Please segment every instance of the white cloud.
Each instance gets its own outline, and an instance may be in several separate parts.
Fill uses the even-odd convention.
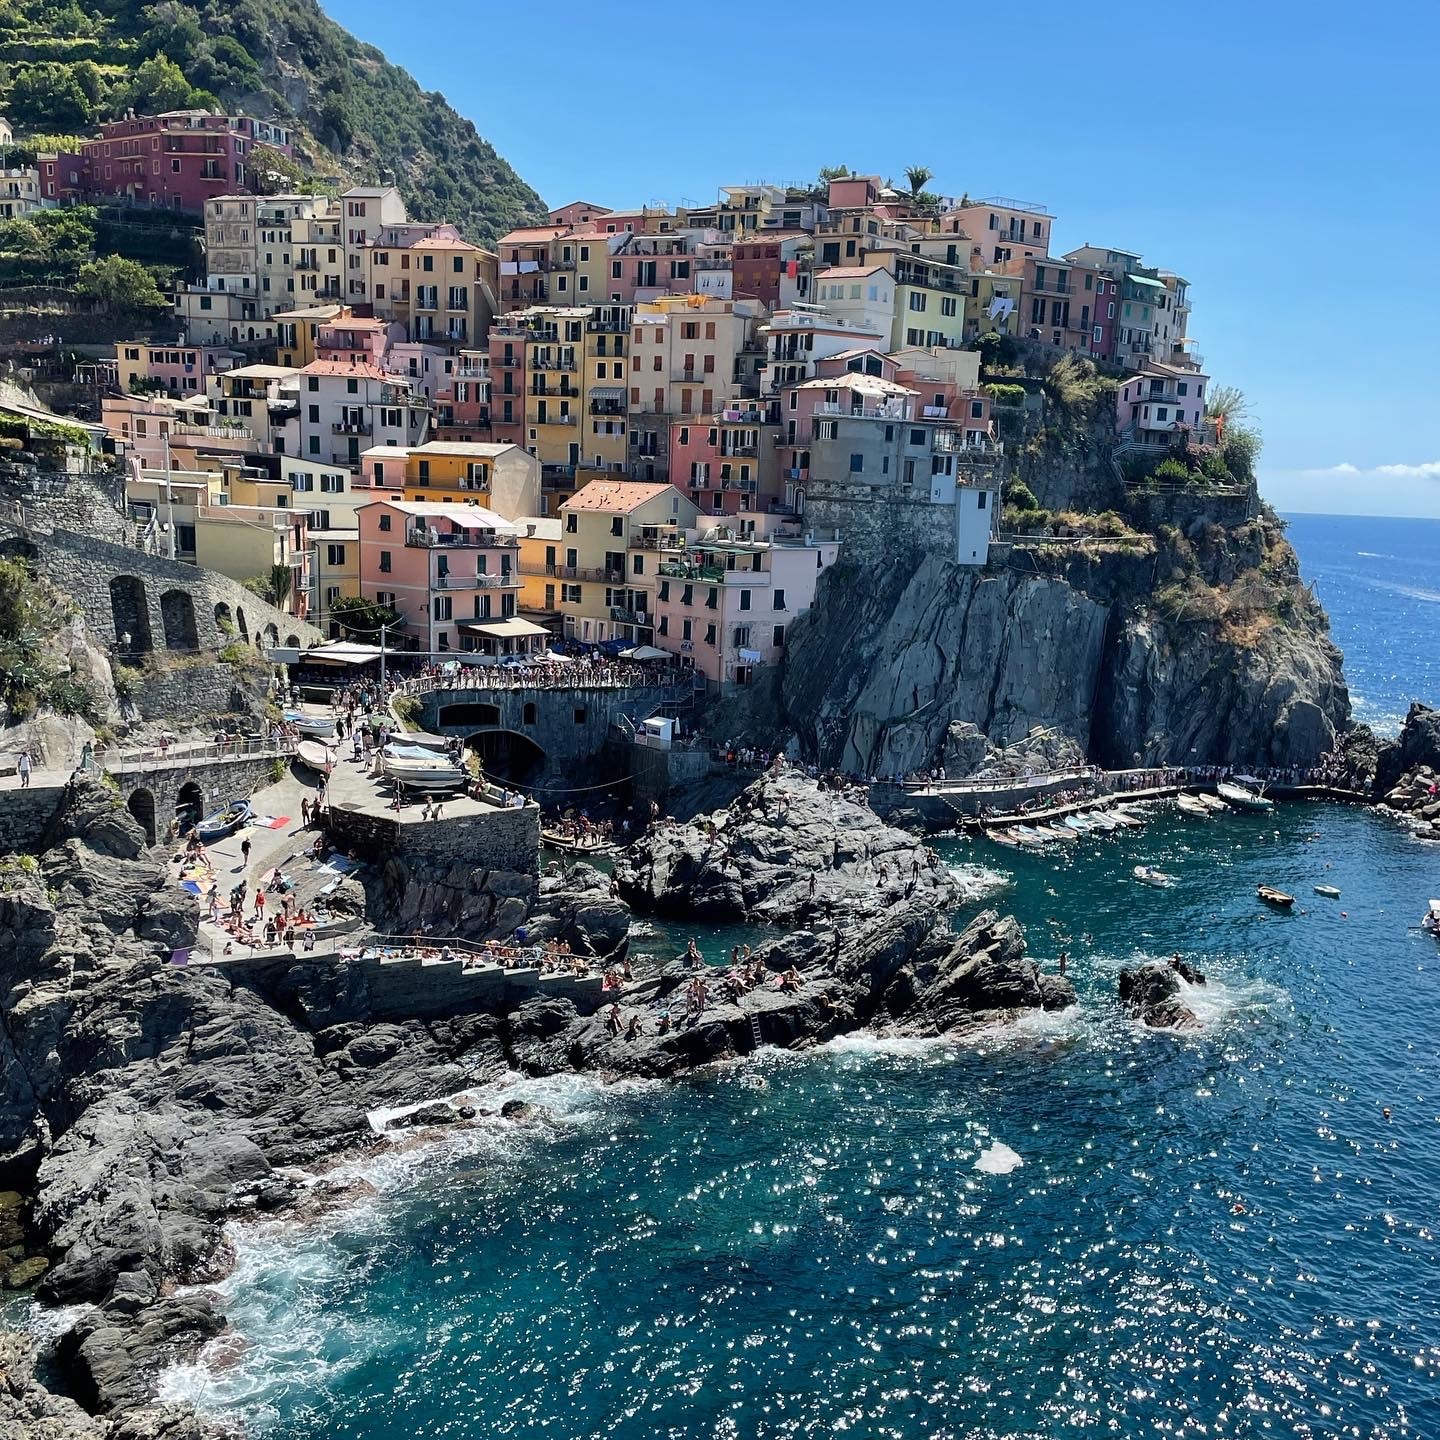
[[[1389,479],[1440,479],[1440,460],[1412,464],[1398,463],[1367,467],[1360,467],[1346,461],[1329,467],[1285,471],[1277,473],[1314,478],[1336,478],[1381,477]]]

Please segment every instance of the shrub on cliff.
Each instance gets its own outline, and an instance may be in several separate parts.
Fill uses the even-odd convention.
[[[1023,406],[1027,392],[1023,386],[1015,384],[991,383],[983,387],[995,406],[1006,407],[1016,407]]]

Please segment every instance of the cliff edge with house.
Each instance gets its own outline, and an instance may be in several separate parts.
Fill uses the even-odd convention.
[[[780,688],[782,716],[806,752],[825,764],[886,777],[943,764],[951,775],[968,773],[1040,730],[1046,757],[1085,758],[1110,768],[1160,764],[1310,764],[1330,750],[1351,719],[1348,691],[1324,610],[1302,580],[1282,522],[1258,497],[1252,470],[1254,443],[1240,426],[1218,444],[1216,434],[1139,447],[1118,441],[1113,417],[1117,381],[1037,351],[1015,377],[1016,404],[995,409],[1007,438],[999,535],[984,566],[955,564],[947,535],[889,529],[883,537],[883,565],[874,546],[850,544],[820,582],[814,607],[790,635]],[[859,513],[835,516],[850,535],[864,534]]]

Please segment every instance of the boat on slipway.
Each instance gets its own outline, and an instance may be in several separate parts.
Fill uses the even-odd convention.
[[[385,747],[380,756],[380,769],[384,777],[403,786],[426,790],[458,789],[465,785],[469,776],[449,759],[423,747],[391,744]]]
[[[1246,777],[1238,777],[1233,781],[1219,781],[1215,789],[1218,797],[1231,807],[1248,813],[1261,813],[1273,810],[1275,804],[1261,793],[1260,782],[1250,780]]]
[[[299,711],[283,711],[284,721],[293,727],[299,735],[328,739],[335,735],[336,723],[333,717],[307,714]]]
[[[334,752],[317,740],[305,740],[296,745],[295,757],[301,764],[318,773],[324,773],[328,765],[334,764]]]

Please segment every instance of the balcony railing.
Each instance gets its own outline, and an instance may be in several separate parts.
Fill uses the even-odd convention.
[[[677,534],[669,535],[632,537],[629,542],[629,547],[650,550],[662,550],[678,551],[684,549],[685,541]]]
[[[341,421],[332,423],[332,433],[344,435],[367,436],[371,435],[373,428],[370,423],[362,421]]]
[[[610,618],[615,621],[631,625],[650,626],[653,622],[647,611],[613,606],[610,609]]]
[[[537,370],[555,370],[571,372],[579,371],[579,363],[572,354],[564,356],[536,355],[531,357],[530,368]]]
[[[574,426],[577,422],[576,414],[570,414],[548,414],[544,416],[536,415],[532,417],[527,417],[527,424]]]
[[[675,561],[662,561],[658,568],[660,575],[669,578],[676,578],[689,581],[704,581],[714,583],[723,583],[726,572],[720,567]]]
[[[627,413],[625,404],[621,401],[605,400],[591,400],[589,407],[589,413],[598,416],[622,417]]]
[[[1049,282],[1041,282],[1037,280],[1032,287],[1033,293],[1056,294],[1066,295],[1078,292],[1078,287],[1071,285],[1068,281],[1064,282],[1055,281]]]
[[[443,590],[454,589],[480,589],[489,590],[520,589],[522,582],[518,572],[512,571],[498,574],[478,573],[472,576],[463,576],[447,572],[433,577],[434,588]]]
[[[411,527],[406,530],[405,542],[407,546],[423,548],[464,548],[471,549],[518,548],[518,541],[512,536],[502,535],[490,530],[468,530],[442,531],[419,527]]]
[[[812,413],[819,417],[832,417],[878,419],[896,422],[907,422],[913,419],[908,402],[903,408],[898,407],[894,410],[869,407],[854,407],[837,404],[825,403],[816,406]]]
[[[727,448],[722,448],[718,453],[723,458],[739,457],[744,458],[757,458],[759,451],[757,445],[732,445]]]
[[[626,333],[630,328],[628,320],[596,319],[589,319],[585,324],[587,332],[594,333]]]

